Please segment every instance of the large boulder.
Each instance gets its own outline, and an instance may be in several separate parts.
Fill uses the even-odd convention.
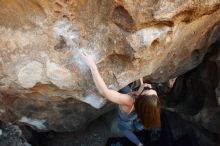
[[[7,124],[1,121],[0,122],[0,145],[3,146],[31,146],[26,140],[22,133],[22,132],[18,126],[16,125],[14,125],[10,123]]]
[[[220,141],[215,137],[220,137],[220,124],[219,126],[220,119],[220,115],[219,94],[220,76],[219,72],[220,68],[219,64],[220,50],[220,40],[211,46],[203,61],[199,66],[183,75],[179,76],[176,81],[170,95],[166,97],[166,109],[170,110],[174,112],[186,121],[181,123],[171,119],[173,125],[178,125],[179,129],[183,130],[182,125],[187,122],[195,132],[196,131],[199,142],[202,146],[209,145],[218,146]],[[172,129],[176,129],[178,128],[173,128],[171,125]],[[220,31],[219,34],[220,37]]]
[[[72,131],[78,130],[85,126],[91,121],[112,108],[112,105],[105,106],[107,101],[98,94],[92,79],[89,69],[81,61],[79,55],[81,51],[85,51],[92,55],[108,87],[117,90],[131,82],[145,76],[149,80],[156,82],[161,82],[180,75],[188,71],[196,66],[201,62],[209,47],[217,38],[215,33],[219,31],[220,9],[220,1],[216,0],[204,0],[200,1],[194,0],[181,0],[177,1],[169,0],[142,0],[138,1],[110,0],[95,0],[91,1],[81,0],[76,1],[72,0],[31,0],[27,1],[13,0],[2,0],[0,3],[0,80],[0,90],[3,95],[3,107],[0,111],[1,115],[9,113],[17,120],[32,126],[39,130]]]

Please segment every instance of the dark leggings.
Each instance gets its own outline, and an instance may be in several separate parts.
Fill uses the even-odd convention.
[[[151,131],[145,130],[143,130],[139,132],[134,132],[134,133],[143,144],[147,146],[175,146],[174,143],[173,138],[170,127],[168,120],[164,112],[161,112],[161,123],[162,123],[161,127],[161,131],[160,138],[154,141],[151,138]],[[135,146],[135,144],[133,143],[125,137],[113,137],[108,139],[106,146],[112,146],[112,144],[116,144],[120,146]]]

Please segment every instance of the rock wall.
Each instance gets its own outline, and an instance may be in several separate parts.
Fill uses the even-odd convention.
[[[117,90],[131,82],[145,76],[149,80],[156,82],[162,82],[185,73],[196,66],[201,62],[209,47],[217,39],[216,35],[219,30],[220,12],[220,0],[180,0],[176,1],[172,0],[133,0],[129,1],[119,0],[95,0],[91,1],[81,0],[27,0],[23,1],[15,0],[2,0],[0,3],[0,50],[0,90],[3,96],[2,98],[1,113],[2,117],[6,114],[10,113],[15,120],[31,125],[39,130],[72,131],[78,130],[85,126],[91,121],[100,115],[112,108],[112,105],[105,106],[107,101],[101,97],[97,93],[88,68],[80,61],[79,54],[81,51],[85,51],[92,55],[97,64],[101,74],[109,88]]]
[[[170,95],[166,99],[166,106],[169,107],[168,109],[174,112],[182,118],[185,122],[180,123],[179,120],[171,120],[172,122],[171,127],[180,126],[179,129],[185,130],[187,128],[182,128],[182,125],[188,124],[188,130],[189,127],[195,131],[197,136],[199,140],[198,140],[201,146],[206,145],[214,146],[218,146],[220,142],[219,140],[220,134],[220,125],[219,127],[220,117],[219,95],[220,75],[219,61],[220,51],[220,41],[215,42],[210,48],[203,61],[199,66],[187,73],[178,77]],[[173,133],[177,136],[178,131]],[[176,127],[171,129],[177,129]],[[220,39],[220,32],[219,37]]]
[[[31,146],[26,140],[21,130],[18,126],[11,124],[12,123],[7,124],[1,121],[0,122],[0,142],[1,146]]]

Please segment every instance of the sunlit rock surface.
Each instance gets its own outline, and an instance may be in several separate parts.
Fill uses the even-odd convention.
[[[91,1],[81,0],[77,1],[71,0],[31,0],[27,1],[13,0],[1,0],[0,5],[0,90],[3,95],[2,100],[4,101],[0,113],[3,115],[10,111],[15,119],[22,122],[30,125],[39,130],[72,131],[78,130],[85,126],[90,122],[105,112],[112,108],[112,105],[104,106],[107,101],[98,95],[93,82],[89,69],[81,61],[79,55],[82,50],[92,55],[108,87],[117,90],[131,82],[145,76],[149,80],[156,82],[161,82],[182,74],[195,67],[201,62],[209,47],[217,38],[215,33],[219,31],[220,11],[220,0],[204,0],[200,1],[194,0],[180,0],[176,1],[172,0],[141,0],[137,1],[133,0],[129,1],[119,0],[95,0]],[[40,122],[40,127],[44,129],[39,129],[39,120]]]

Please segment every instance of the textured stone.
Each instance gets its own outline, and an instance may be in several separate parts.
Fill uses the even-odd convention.
[[[26,140],[23,135],[21,129],[16,125],[12,125],[11,123],[7,124],[1,121],[0,122],[0,145],[3,146],[31,146]]]
[[[31,0],[27,1],[13,0],[4,0],[0,2],[0,50],[0,90],[4,95],[10,99],[5,106],[8,106],[10,112],[18,119],[25,117],[32,120],[45,120],[49,122],[45,129],[57,131],[76,130],[84,126],[104,112],[108,109],[105,105],[105,100],[98,94],[93,82],[90,71],[80,59],[79,54],[81,51],[85,51],[92,55],[108,87],[117,90],[131,82],[145,76],[147,80],[158,82],[166,81],[182,74],[197,66],[201,62],[209,47],[217,39],[216,34],[219,30],[220,10],[220,0],[204,0],[200,1],[194,0],[180,0],[176,1],[170,0],[141,0],[137,1],[131,0],[127,1],[121,0],[97,0],[89,1],[81,0],[77,1],[71,0]],[[105,110],[90,110],[95,112],[89,115],[87,110],[82,110],[77,106],[79,101],[88,103],[97,108],[103,107]],[[61,111],[69,111],[71,116],[67,116],[63,117]],[[57,111],[54,104],[65,102]],[[93,109],[87,104],[83,104],[83,109]],[[77,102],[71,103],[66,103],[68,97]],[[75,124],[67,124],[70,121]],[[34,103],[29,105],[29,101]],[[87,97],[93,97],[91,100]]]
[[[170,108],[182,118],[196,128],[192,128],[199,134],[197,136],[199,140],[204,142],[203,136],[206,137],[205,141],[211,143],[216,146],[219,145],[219,139],[214,138],[220,136],[220,128],[219,124],[220,120],[220,110],[218,102],[218,96],[216,91],[218,91],[218,87],[220,83],[219,68],[218,62],[220,49],[219,50],[220,41],[215,42],[210,48],[203,61],[199,66],[183,75],[177,78],[171,93],[166,100],[166,106]]]
[[[21,69],[19,70],[18,77],[18,81],[20,82],[21,86],[23,86],[25,88],[29,88],[33,87],[36,83],[40,81],[41,79],[42,74],[43,66],[41,63],[34,61],[32,62],[31,62],[26,65]]]

